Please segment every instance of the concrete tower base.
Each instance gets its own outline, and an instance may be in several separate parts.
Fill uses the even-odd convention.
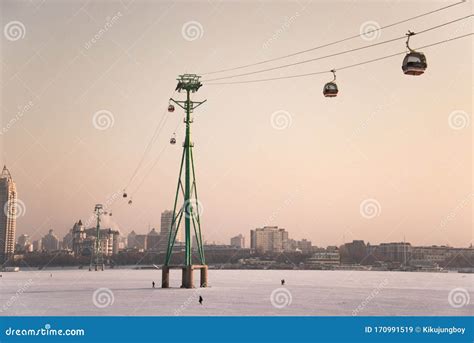
[[[162,288],[169,288],[169,280],[170,268],[167,266],[163,266],[162,269]]]
[[[170,288],[170,279],[169,281],[170,273],[170,269],[182,269],[182,281],[181,288],[194,288],[194,270],[200,269],[200,287],[207,287],[208,283],[208,265],[192,265],[188,266],[162,266],[162,288]]]

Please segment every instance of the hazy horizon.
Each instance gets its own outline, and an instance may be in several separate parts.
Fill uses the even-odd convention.
[[[24,233],[37,240],[53,228],[60,238],[80,219],[87,221],[97,203],[109,204],[113,221],[125,236],[131,231],[146,233],[149,227],[159,229],[161,211],[172,209],[179,167],[184,130],[182,111],[165,112],[179,74],[218,70],[277,57],[358,34],[364,25],[386,25],[447,5],[457,1],[347,2],[238,2],[198,1],[194,2],[102,1],[21,1],[1,0],[0,93],[2,122],[0,163],[8,165],[25,211],[18,219],[16,237]],[[291,239],[310,239],[314,245],[325,246],[361,239],[372,244],[404,240],[416,245],[447,245],[465,247],[472,243],[473,188],[472,183],[472,36],[424,50],[429,64],[425,74],[417,77],[403,75],[401,68],[403,55],[336,73],[340,94],[334,99],[323,98],[322,86],[332,78],[328,74],[262,83],[203,86],[192,99],[208,101],[194,112],[193,135],[198,194],[203,206],[202,231],[206,241],[228,243],[231,237],[242,233],[250,244],[249,230],[271,224],[287,229]],[[250,71],[325,55],[401,36],[409,30],[419,31],[472,13],[472,1],[438,13],[383,30],[376,37],[360,38],[284,60],[216,76]],[[306,73],[348,65],[405,50],[404,39],[387,44],[294,67],[230,80],[234,81]],[[411,38],[413,48],[472,32],[472,18]],[[131,207],[121,195],[164,113],[168,117],[140,172],[127,189],[133,200]],[[10,38],[5,27],[14,20],[24,24],[24,38]],[[110,113],[108,127],[99,130],[93,116],[97,113]],[[170,146],[169,139],[176,132],[178,144]],[[184,29],[190,22],[198,35]],[[183,99],[184,94],[173,94],[174,99]]]

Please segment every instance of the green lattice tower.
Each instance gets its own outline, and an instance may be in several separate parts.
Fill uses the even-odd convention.
[[[96,223],[96,239],[94,245],[94,250],[91,255],[91,261],[89,271],[95,270],[96,271],[100,270],[104,270],[104,260],[103,255],[100,244],[100,226],[101,218],[102,214],[108,214],[104,210],[102,204],[97,204],[94,211],[97,220]]]
[[[193,263],[192,255],[191,230],[192,225],[196,239],[197,248],[201,265],[205,265],[205,259],[202,241],[200,215],[200,205],[198,198],[193,156],[193,144],[191,141],[191,124],[193,121],[191,115],[194,109],[195,109],[206,101],[198,102],[191,101],[191,93],[196,93],[203,84],[199,81],[200,77],[194,74],[185,74],[179,76],[176,91],[186,91],[186,101],[180,101],[170,98],[170,102],[174,103],[185,110],[185,115],[184,122],[186,126],[186,130],[176,193],[174,203],[173,218],[169,232],[165,266],[169,266],[178,229],[184,214],[185,232],[185,257],[184,266],[191,266]],[[183,204],[176,212],[181,192],[183,199]],[[184,170],[184,185],[183,182],[183,168]],[[172,227],[176,227],[175,231]]]

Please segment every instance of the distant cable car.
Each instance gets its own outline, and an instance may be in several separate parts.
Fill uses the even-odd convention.
[[[130,199],[128,202],[129,206],[130,205],[132,204],[132,200]]]
[[[333,80],[325,84],[324,88],[323,89],[323,95],[326,97],[336,97],[338,93],[338,88],[336,82],[335,84],[336,78],[335,70],[334,69],[330,71],[333,73]]]
[[[421,52],[413,51],[409,46],[409,40],[411,36],[415,35],[415,32],[408,31],[406,45],[409,51],[404,58],[402,65],[402,69],[404,74],[417,76],[423,74],[427,67],[427,63],[425,55]]]
[[[127,198],[127,192],[126,194],[125,189],[123,193],[123,198]]]
[[[168,112],[174,112],[175,109],[174,105],[170,104],[169,104],[168,108]]]
[[[174,132],[173,135],[170,139],[170,144],[174,145],[175,143],[176,145],[176,135]]]

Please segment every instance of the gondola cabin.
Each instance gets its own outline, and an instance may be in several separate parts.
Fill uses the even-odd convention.
[[[338,88],[336,83],[332,82],[327,82],[329,83],[326,83],[323,89],[323,95],[326,97],[336,97],[338,93]]]
[[[402,69],[404,74],[417,76],[424,73],[427,67],[427,63],[425,55],[423,53],[419,52],[412,51],[412,52],[407,53],[403,61],[402,65]]]

